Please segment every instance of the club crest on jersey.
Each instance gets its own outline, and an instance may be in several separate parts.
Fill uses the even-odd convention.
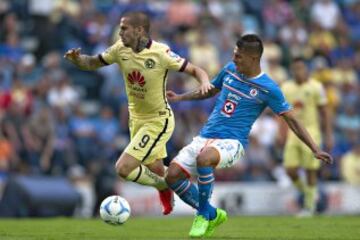
[[[223,107],[222,112],[225,116],[230,117],[234,112],[236,108],[237,104],[237,103],[234,102],[228,99],[227,99]]]
[[[143,87],[145,84],[146,83],[144,77],[139,71],[135,70],[133,71],[127,75],[127,78],[130,84],[132,84],[132,85],[136,83],[140,86]]]
[[[254,88],[253,87],[250,91],[250,95],[253,97],[254,97],[258,94],[258,90]]]
[[[144,64],[146,68],[150,69],[154,68],[155,64],[155,61],[153,59],[149,58],[150,59],[146,59],[144,63]]]

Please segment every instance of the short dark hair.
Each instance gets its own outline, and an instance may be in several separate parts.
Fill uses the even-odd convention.
[[[136,11],[137,12],[127,12],[121,17],[125,17],[129,18],[129,22],[131,26],[136,27],[143,27],[146,33],[149,33],[150,31],[150,20],[149,16],[145,13]]]
[[[255,53],[259,56],[259,59],[262,55],[263,51],[263,45],[262,41],[259,36],[258,36],[255,34],[247,34],[245,35],[244,35],[238,40],[236,44],[239,49],[244,49],[247,51]]]

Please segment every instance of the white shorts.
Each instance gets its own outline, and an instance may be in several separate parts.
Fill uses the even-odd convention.
[[[232,166],[243,157],[245,153],[244,149],[242,145],[238,140],[232,139],[209,139],[198,136],[194,138],[193,137],[193,141],[182,149],[174,159],[173,162],[177,164],[188,176],[194,176],[198,175],[197,170],[197,166],[196,159],[204,147],[209,147],[209,146],[214,148],[219,152],[220,158],[217,168],[226,168]]]

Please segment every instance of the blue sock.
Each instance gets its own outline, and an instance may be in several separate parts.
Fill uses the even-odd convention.
[[[198,200],[199,195],[198,190],[194,184],[192,183],[187,179],[180,179],[175,183],[168,186],[186,203],[192,207],[196,209],[198,209],[199,203],[199,198]]]
[[[199,175],[198,177],[199,199],[199,205],[198,214],[203,216],[207,219],[211,220],[215,218],[216,216],[216,209],[212,206],[210,205],[209,200],[211,196],[212,191],[215,178],[214,177],[213,172],[213,168],[211,167],[198,167],[197,170]]]

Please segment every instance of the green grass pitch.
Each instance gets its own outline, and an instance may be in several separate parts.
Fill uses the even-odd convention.
[[[3,240],[108,240],[158,240],[167,239],[172,240],[179,239],[188,239],[188,232],[192,222],[192,218],[188,217],[167,217],[149,218],[131,217],[127,223],[121,226],[111,226],[104,223],[99,219],[86,220],[82,219],[59,218],[39,219],[0,219],[0,239]],[[309,239],[328,240],[360,240],[360,217],[333,217],[325,216],[308,219],[299,219],[289,216],[283,217],[230,217],[228,221],[218,228],[211,239],[268,240],[305,240]]]

